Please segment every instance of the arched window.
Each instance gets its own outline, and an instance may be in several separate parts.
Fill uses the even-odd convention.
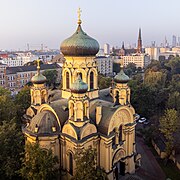
[[[66,89],[67,89],[71,88],[69,86],[69,72],[66,72]]]
[[[116,137],[117,139],[116,134],[116,129],[113,130],[114,136],[112,139],[112,147],[113,149],[116,148]]]
[[[90,89],[94,89],[94,73],[92,71],[90,74]]]
[[[73,158],[72,153],[69,153],[69,172],[72,176],[73,174]]]
[[[81,80],[82,78],[82,73],[80,72],[76,75],[80,76]]]
[[[119,142],[123,141],[122,140],[122,124],[119,128]]]

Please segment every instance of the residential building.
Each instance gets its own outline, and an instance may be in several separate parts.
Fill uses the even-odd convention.
[[[99,73],[104,75],[107,76],[111,76],[113,73],[113,60],[111,56],[97,56],[95,59],[97,63],[98,71]]]
[[[29,52],[25,53],[22,53],[8,54],[8,57],[4,58],[1,58],[0,61],[1,62],[4,64],[8,64],[6,65],[10,67],[22,66],[28,62],[38,59],[36,58],[38,57],[33,55]]]
[[[6,69],[7,65],[0,62],[0,86],[5,87],[5,83],[6,85],[5,81],[5,77]]]
[[[143,53],[139,54],[135,53],[137,54],[127,55],[129,56],[123,56],[121,57],[122,59],[123,66],[127,67],[126,66],[130,63],[132,63],[136,64],[136,67],[140,67],[143,68],[147,67],[150,63],[151,62],[150,60],[150,56],[146,54]]]
[[[5,87],[9,89],[12,92],[16,93],[25,85],[29,82],[30,82],[31,78],[36,74],[36,66],[19,66],[15,67],[8,67],[6,68],[5,79]],[[58,76],[57,81],[60,82],[61,78],[61,67],[59,65],[55,64],[43,64],[41,67],[41,73],[46,70],[51,70],[56,69],[58,72]]]

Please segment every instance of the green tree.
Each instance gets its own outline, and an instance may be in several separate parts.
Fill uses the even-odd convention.
[[[56,73],[58,73],[57,70],[46,70],[42,73],[47,79],[46,85],[47,84],[50,88],[51,85],[55,86],[55,82],[56,84],[58,74]]]
[[[98,77],[98,81],[99,89],[103,89],[108,88],[111,86],[112,80],[110,77],[106,77],[102,75],[99,75]]]
[[[171,73],[174,74],[180,74],[180,57],[176,57],[172,58],[172,59],[167,62],[169,63],[166,63],[166,66],[171,68]]]
[[[14,121],[15,120],[12,120],[8,122],[3,121],[2,125],[0,125],[0,168],[0,179],[9,179],[13,178],[18,177],[16,171],[20,169],[21,164],[20,160],[21,156],[20,154],[23,152],[24,148],[23,143],[24,145],[23,137],[22,133],[21,128],[18,127]]]
[[[10,91],[7,90],[2,87],[0,87],[0,124],[3,121],[9,121],[17,116],[17,109],[15,104],[10,94],[11,94]]]
[[[38,143],[33,144],[27,143],[25,147],[25,152],[24,157],[22,160],[22,167],[19,172],[21,174],[22,178],[30,180],[43,180],[52,179],[56,177],[57,173],[57,168],[56,168],[58,161],[57,157],[53,155],[52,150],[48,150],[42,149],[40,148]]]
[[[76,180],[106,180],[108,179],[106,174],[104,170],[101,168],[97,166],[97,154],[96,150],[91,147],[88,148],[80,151],[78,151],[75,155],[76,169],[76,173],[74,177],[71,179]]]
[[[17,114],[18,112],[18,117],[22,117],[25,113],[26,109],[30,106],[31,102],[30,89],[30,87],[26,86],[24,86],[19,92],[16,96],[15,98],[15,102],[17,106],[17,112],[18,110]]]
[[[167,76],[166,72],[159,71],[155,71],[149,70],[150,71],[146,71],[144,79],[144,84],[146,84],[148,86],[159,88],[165,87],[166,78]]]
[[[30,62],[29,62],[23,65],[26,66],[37,66],[37,60],[35,60]],[[40,62],[40,65],[44,64],[41,60]]]
[[[177,111],[174,109],[166,109],[164,114],[160,119],[160,131],[164,136],[166,139],[166,143],[165,141],[166,147],[166,151],[167,157],[168,159],[171,154],[174,146],[174,134],[176,131],[178,127],[178,120]]]

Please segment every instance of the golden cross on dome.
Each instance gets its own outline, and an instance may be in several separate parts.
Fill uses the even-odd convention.
[[[81,13],[82,11],[79,7],[77,13],[78,11],[78,24],[80,25],[82,23],[81,18]]]
[[[37,61],[37,69],[39,75],[40,72],[40,60],[39,59],[35,60]]]

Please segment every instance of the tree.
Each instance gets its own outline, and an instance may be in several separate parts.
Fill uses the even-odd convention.
[[[9,121],[14,118],[16,117],[17,109],[15,103],[14,103],[12,98],[11,95],[10,91],[7,90],[2,87],[0,87],[0,124],[3,121]]]
[[[160,119],[160,131],[164,136],[166,139],[166,143],[165,141],[166,147],[166,151],[167,157],[168,159],[171,154],[173,149],[174,139],[174,134],[176,131],[178,127],[178,120],[177,111],[174,109],[166,109],[164,114]]]
[[[25,152],[24,156],[22,160],[22,167],[19,172],[21,174],[22,178],[30,180],[40,180],[53,179],[57,175],[57,171],[56,166],[58,162],[58,161],[57,157],[53,155],[52,150],[49,150],[41,149],[38,143],[33,144],[27,143],[25,147]]]
[[[134,63],[129,63],[126,67],[126,69],[131,69],[133,73],[134,72],[136,71],[136,64]]]
[[[76,169],[76,173],[74,177],[73,176],[73,180],[106,180],[108,179],[106,174],[104,170],[102,168],[98,167],[97,166],[97,154],[96,150],[91,147],[88,148],[83,150],[77,151],[77,153],[75,155]]]
[[[110,77],[106,77],[102,75],[99,75],[98,77],[99,89],[103,89],[108,88],[111,86],[112,79]]]
[[[167,62],[169,63],[166,63],[166,66],[171,68],[171,73],[174,74],[180,74],[180,57],[176,57],[172,58],[172,59]]]
[[[18,112],[18,117],[22,117],[25,113],[26,109],[30,106],[31,102],[30,89],[30,87],[26,86],[24,86],[15,97],[15,102],[17,106],[17,112],[18,110],[17,114]]]
[[[23,65],[26,66],[37,66],[37,60],[35,60],[30,62],[29,62]],[[40,65],[44,64],[43,61],[40,61]]]
[[[2,125],[0,125],[0,168],[0,179],[9,179],[17,177],[17,175],[16,171],[20,169],[21,164],[20,160],[21,156],[20,154],[23,152],[24,148],[23,143],[24,145],[23,137],[22,133],[21,128],[18,127],[14,121],[15,120],[12,120],[8,122],[3,121]]]
[[[55,82],[56,84],[58,74],[56,73],[58,73],[57,70],[46,70],[42,73],[47,79],[46,85],[47,84],[50,88],[51,85],[55,86]]]

